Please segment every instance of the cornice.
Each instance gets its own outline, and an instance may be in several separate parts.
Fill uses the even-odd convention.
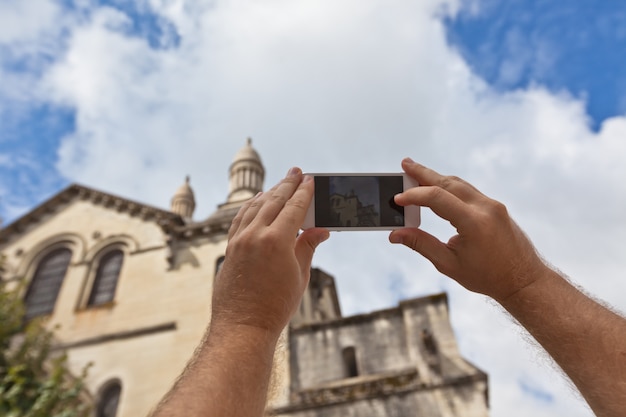
[[[487,375],[481,372],[476,372],[458,377],[448,378],[438,383],[428,383],[422,380],[416,369],[412,368],[389,373],[369,375],[341,380],[324,386],[313,387],[296,391],[291,393],[289,405],[271,410],[275,415],[290,414],[311,409],[319,409],[323,407],[336,406],[341,404],[374,399],[379,399],[391,396],[401,396],[420,391],[432,391],[439,390],[449,387],[459,387],[487,382]]]
[[[38,223],[44,216],[55,213],[64,205],[75,200],[89,201],[93,204],[121,213],[127,213],[132,217],[137,217],[145,221],[152,221],[159,225],[166,233],[170,230],[184,225],[183,219],[177,214],[118,196],[78,184],[72,184],[66,188],[42,203],[26,214],[0,230],[0,245],[7,243],[13,238],[22,234],[28,227]]]
[[[191,240],[205,236],[212,236],[220,234],[226,235],[234,218],[239,210],[240,206],[232,206],[230,207],[220,207],[218,210],[205,220],[200,222],[193,222],[181,225],[170,227],[167,231],[171,236],[181,240]]]
[[[336,328],[348,325],[360,324],[383,318],[398,317],[402,316],[404,310],[418,307],[426,305],[436,305],[440,303],[445,303],[447,307],[447,293],[439,293],[437,294],[405,300],[400,302],[398,306],[366,313],[363,313],[345,317],[341,317],[320,322],[306,323],[295,327],[291,327],[290,330],[294,335],[305,334],[311,332],[320,331],[331,328]]]
[[[83,339],[64,343],[58,342],[53,346],[52,350],[64,350],[97,345],[114,341],[120,341],[143,336],[147,336],[164,332],[173,331],[177,331],[177,326],[176,322],[168,322],[157,325],[133,329],[106,334],[99,335],[91,338]]]

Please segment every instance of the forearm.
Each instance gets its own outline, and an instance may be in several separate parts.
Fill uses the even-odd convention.
[[[598,417],[622,416],[626,407],[626,320],[583,294],[555,271],[545,267],[541,278],[501,302],[504,307],[530,332],[572,380]]]
[[[451,277],[470,290],[491,296],[503,305],[539,342],[571,378],[596,414],[601,417],[623,417],[626,406],[626,320],[583,294],[540,260],[531,242],[512,219],[504,205],[484,195],[468,183],[456,177],[443,176],[406,158],[402,164],[404,170],[421,184],[396,196],[394,201],[401,206],[414,205],[428,207],[455,227],[458,232],[445,243],[421,229],[407,228],[393,231],[389,238],[392,243],[401,243],[417,251],[430,260],[439,271]]]
[[[313,177],[303,177],[300,168],[292,168],[279,184],[247,201],[239,210],[230,226],[224,264],[214,280],[212,304],[212,321],[208,334],[180,378],[158,407],[153,417],[177,416],[240,417],[254,417],[263,415],[266,404],[275,348],[281,333],[298,307],[309,281],[311,262],[315,248],[329,236],[326,229],[310,229],[298,234],[313,195]]]
[[[247,326],[232,327],[227,329],[211,329],[205,340],[199,348],[181,377],[159,406],[152,417],[167,416],[219,416],[240,417],[262,416],[265,408],[268,386],[272,368],[273,358],[277,337],[264,330]]]

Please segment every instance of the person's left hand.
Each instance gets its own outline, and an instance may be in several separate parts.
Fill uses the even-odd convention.
[[[304,176],[299,168],[292,168],[284,179],[270,190],[255,197],[243,205],[232,223],[224,264],[217,276],[213,293],[212,320],[211,326],[222,326],[245,325],[268,331],[273,335],[278,336],[298,307],[309,280],[311,261],[315,248],[330,236],[326,229],[315,228],[306,230],[297,236],[312,198],[314,185],[312,177]]]

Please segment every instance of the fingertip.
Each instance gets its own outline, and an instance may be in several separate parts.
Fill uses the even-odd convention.
[[[319,244],[320,244],[329,239],[330,238],[330,234],[329,230],[325,229],[321,229]]]
[[[395,244],[401,244],[402,242],[402,238],[401,234],[396,231],[392,231],[389,236],[389,239],[390,243]]]
[[[327,229],[323,228],[312,228],[305,231],[307,234],[311,235],[311,239],[314,243],[314,247],[316,247],[325,241],[329,239],[330,235],[330,233]]]
[[[297,176],[301,174],[302,172],[300,168],[298,167],[294,167],[290,168],[287,174],[287,177],[293,176]]]
[[[310,269],[311,262],[316,249],[321,243],[328,239],[330,235],[328,230],[323,228],[311,228],[302,232],[297,238],[295,247],[296,255],[300,264],[304,271]]]

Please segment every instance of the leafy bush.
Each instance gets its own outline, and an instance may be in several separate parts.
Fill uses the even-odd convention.
[[[0,416],[11,417],[88,417],[90,410],[91,399],[84,386],[87,368],[83,369],[82,374],[78,377],[71,374],[67,366],[67,356],[53,349],[53,334],[44,328],[40,320],[32,320],[25,324],[23,320],[25,310],[18,290],[8,290],[6,284],[2,278],[2,258],[0,261]]]

